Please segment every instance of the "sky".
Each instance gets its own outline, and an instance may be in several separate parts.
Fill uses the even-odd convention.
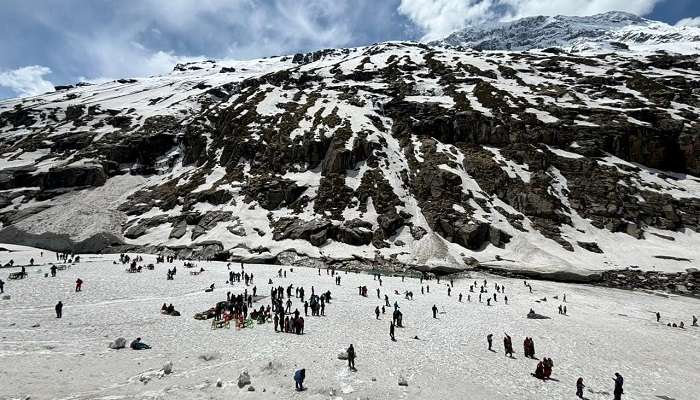
[[[625,11],[669,23],[700,26],[700,0],[118,0],[1,0],[0,6],[0,76],[0,98],[35,95],[53,90],[53,86],[86,81],[100,81],[129,77],[147,76],[166,73],[177,63],[202,59],[246,59],[309,51],[332,47],[352,47],[392,40],[434,40],[468,25],[535,15],[587,15],[614,10]]]

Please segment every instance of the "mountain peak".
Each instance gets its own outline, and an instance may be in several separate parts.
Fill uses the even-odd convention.
[[[444,39],[433,43],[437,44],[486,50],[526,50],[559,47],[571,51],[625,49],[644,51],[664,50],[682,53],[700,53],[700,28],[687,29],[671,26],[665,23],[646,19],[630,13],[619,11],[612,11],[589,16],[534,16],[508,21],[475,25],[453,33]]]

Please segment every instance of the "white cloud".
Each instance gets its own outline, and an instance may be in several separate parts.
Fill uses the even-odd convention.
[[[700,17],[689,17],[691,18],[686,18],[679,20],[676,24],[676,26],[685,26],[700,27]]]
[[[19,96],[23,97],[36,95],[48,92],[54,91],[54,85],[49,81],[43,78],[44,76],[51,73],[51,69],[47,67],[36,65],[23,67],[13,70],[2,72],[0,74],[0,86],[9,88]]]
[[[450,33],[471,24],[482,22],[486,20],[500,20],[539,15],[589,15],[611,11],[624,11],[639,15],[645,15],[651,12],[656,4],[664,0],[401,0],[398,11],[410,19],[425,32],[423,40],[432,40],[444,37]]]
[[[401,0],[398,11],[410,19],[417,25],[424,30],[425,35],[422,39],[427,41],[432,40],[439,39],[446,36],[450,33],[463,27],[470,21],[472,22],[486,19],[492,15],[492,8],[494,4],[492,0]]]

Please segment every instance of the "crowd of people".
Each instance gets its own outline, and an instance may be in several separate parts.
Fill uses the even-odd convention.
[[[227,284],[234,288],[240,283],[245,285],[242,292],[237,294],[227,291],[225,300],[218,301],[212,308],[212,317],[214,321],[231,320],[239,321],[252,320],[259,324],[272,323],[274,332],[292,333],[303,336],[305,329],[305,317],[322,317],[326,315],[326,306],[332,302],[331,292],[316,293],[314,286],[307,288],[291,284],[285,286],[273,284],[272,278],[267,282],[270,286],[269,305],[264,305],[254,308],[254,304],[262,298],[257,295],[257,288],[254,275],[245,271],[245,267],[242,263],[239,271],[232,270],[229,262]],[[386,308],[393,309],[389,329],[389,337],[391,341],[396,342],[395,329],[404,327],[403,315],[397,300],[392,305],[388,294],[402,296],[407,301],[414,301],[414,293],[410,290],[384,290],[382,274],[372,274],[377,284],[376,291],[377,299],[384,302],[374,307],[375,320],[386,314]],[[498,303],[501,298],[505,306],[509,303],[505,285],[495,282],[491,286],[487,280],[470,282],[466,300],[471,303],[471,294],[478,294],[479,303],[485,301],[488,306]],[[545,356],[537,365],[533,377],[548,381],[552,376],[554,364],[551,358]],[[524,357],[536,360],[534,341],[533,337],[526,337],[523,342]],[[139,263],[143,262],[143,257],[137,256],[132,258],[127,254],[120,254],[119,261],[124,264],[130,264],[131,268],[140,268]],[[514,358],[513,338],[504,332],[503,342],[505,356]],[[620,399],[623,393],[623,377],[617,372],[614,379],[614,399]],[[435,279],[439,286],[439,277],[420,276],[421,295],[430,294],[430,285],[423,282]],[[296,371],[294,375],[297,390],[304,390],[303,383],[307,372],[303,368]],[[351,344],[346,350],[348,366],[351,370],[355,370],[355,347]],[[453,297],[454,280],[450,279],[449,283],[445,283],[446,290],[439,295],[445,296],[445,301],[455,301]],[[172,304],[163,303],[160,313],[175,316],[181,315]],[[137,337],[129,346],[135,350],[142,350],[151,348]],[[585,386],[581,377],[576,382],[576,396],[582,399]],[[279,279],[286,279],[289,273],[293,276],[293,268],[280,268],[277,275]],[[326,269],[326,274],[332,276],[336,285],[341,285],[341,276],[333,269]],[[176,257],[160,255],[156,258],[157,263],[173,263]],[[63,304],[60,300],[55,306],[56,318],[63,318]],[[365,285],[360,285],[357,294],[366,298],[370,289]],[[167,273],[167,280],[173,280],[177,270],[174,265]],[[75,282],[75,292],[82,292],[83,280],[79,278]],[[488,351],[493,351],[493,334],[487,334]],[[433,303],[431,310],[433,320],[438,318],[438,305]],[[567,315],[567,305],[559,304],[557,308],[560,315]],[[57,254],[57,259],[73,259],[75,254]],[[534,288],[525,280],[524,285],[531,294]],[[183,264],[189,268],[197,268],[194,263],[187,261]],[[459,292],[456,302],[462,303],[464,298],[463,293]],[[683,322],[677,325],[668,321],[668,326],[684,328]],[[697,316],[693,316],[692,326],[698,326]],[[4,292],[4,282],[0,279],[0,293]],[[56,276],[56,266],[50,269],[51,276]],[[661,323],[661,314],[656,312],[656,321]],[[213,282],[207,291],[212,293],[215,288]],[[542,304],[547,301],[545,297],[535,301]],[[567,302],[565,293],[561,301]],[[401,283],[405,282],[405,278],[401,276]],[[303,317],[300,310],[303,306]]]

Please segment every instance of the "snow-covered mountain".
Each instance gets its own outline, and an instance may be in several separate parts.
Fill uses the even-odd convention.
[[[0,101],[0,241],[64,250],[117,251],[127,249],[229,259],[279,261],[294,254],[343,263],[397,263],[419,267],[461,268],[474,260],[491,265],[564,273],[631,267],[682,271],[698,261],[700,218],[700,68],[697,57],[666,54],[617,53],[588,56],[543,51],[485,52],[403,42],[238,62],[207,62],[179,65],[169,75],[63,88],[46,96]]]
[[[687,26],[676,27],[665,23],[646,19],[625,12],[610,12],[586,17],[566,16],[542,16],[530,17],[507,22],[491,23],[469,27],[454,33],[442,40],[434,43],[488,50],[523,50],[559,47],[569,51],[629,50],[636,51],[649,51],[664,50],[677,53],[694,54],[700,53],[700,28]]]

